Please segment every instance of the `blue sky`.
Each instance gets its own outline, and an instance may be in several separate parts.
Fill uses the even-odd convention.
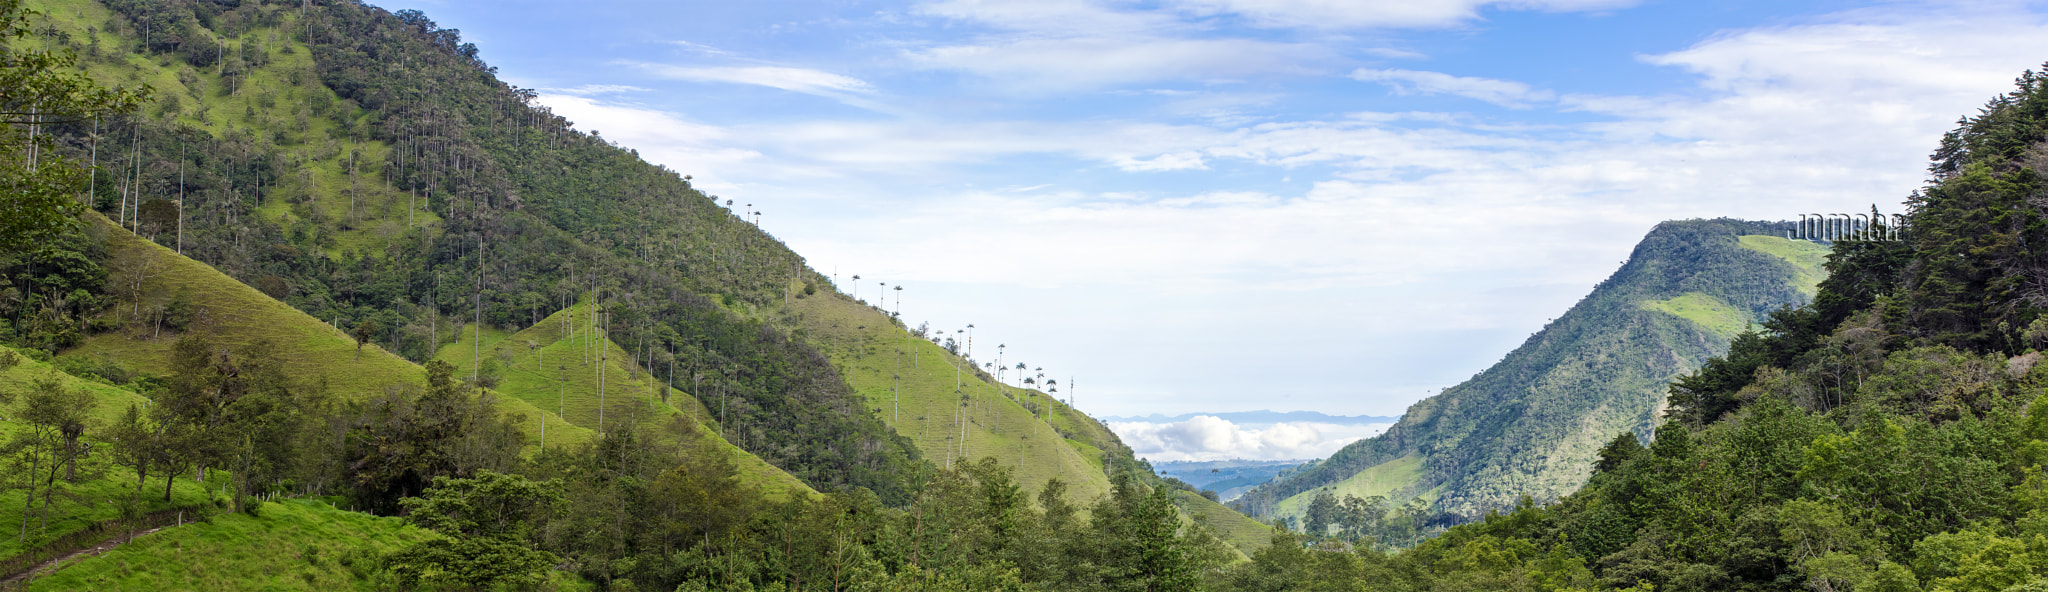
[[[458,28],[511,83],[538,89],[549,107],[654,161],[693,175],[702,189],[763,211],[763,226],[838,278],[904,285],[903,316],[949,330],[976,323],[977,354],[1005,342],[1009,355],[1075,381],[1081,408],[1101,416],[1270,409],[1387,416],[1488,366],[1603,280],[1656,221],[1692,217],[1788,218],[1805,211],[1854,211],[1875,204],[1889,212],[1923,179],[1925,156],[1948,127],[2048,57],[2048,18],[2030,4],[1784,2],[1187,0],[974,2],[578,2],[425,0],[386,8],[421,8],[445,27]]]

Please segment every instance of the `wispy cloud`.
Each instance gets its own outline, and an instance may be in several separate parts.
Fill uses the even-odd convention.
[[[546,92],[557,94],[579,96],[591,96],[635,92],[645,92],[651,89],[634,86],[611,84],[594,84],[567,88],[551,89],[542,89]]]
[[[1169,5],[1200,15],[1234,15],[1266,27],[1326,29],[1390,28],[1436,28],[1457,26],[1480,18],[1482,9],[1529,10],[1548,12],[1579,12],[1623,8],[1637,4],[1636,0],[1416,0],[1390,1],[1304,0],[1176,0]]]
[[[669,43],[690,52],[707,55],[716,55],[718,56],[731,55],[730,52],[708,45],[693,42],[684,40],[669,41]]]
[[[644,68],[659,76],[677,80],[754,85],[823,96],[836,96],[844,94],[871,94],[875,89],[866,82],[852,77],[811,69],[771,66],[697,67],[645,64]]]
[[[1321,46],[1246,39],[1191,39],[1156,36],[1079,36],[1054,38],[1018,37],[991,38],[977,43],[910,50],[904,54],[910,63],[921,69],[959,71],[983,78],[1004,88],[1038,94],[1163,81],[1225,82],[1249,78],[1314,73],[1316,64],[1336,55]]]
[[[1403,94],[1445,94],[1465,97],[1512,108],[1528,108],[1532,103],[1552,100],[1556,95],[1549,91],[1532,89],[1529,85],[1518,82],[1487,78],[1458,76],[1437,72],[1396,69],[1373,69],[1361,68],[1351,73],[1350,77],[1361,81],[1382,83]]]
[[[690,173],[704,180],[698,182],[699,187],[730,186],[730,177],[721,177],[719,173],[738,169],[747,161],[760,157],[760,153],[752,149],[734,146],[734,137],[724,128],[692,122],[665,111],[609,101],[583,94],[555,92],[540,95],[536,100],[574,122],[578,129],[600,132],[609,140],[637,150],[649,161]]]

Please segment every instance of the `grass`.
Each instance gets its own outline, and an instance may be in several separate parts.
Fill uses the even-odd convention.
[[[1197,520],[1205,522],[1245,560],[1249,561],[1249,554],[1270,544],[1274,529],[1225,506],[1194,493],[1180,492],[1176,495],[1183,515],[1192,521]]]
[[[792,300],[786,311],[814,345],[827,354],[858,394],[897,432],[913,440],[927,458],[942,466],[952,461],[992,457],[1013,472],[1020,485],[1034,496],[1053,477],[1068,483],[1069,501],[1084,506],[1109,492],[1110,484],[1103,461],[1106,451],[1123,448],[1119,439],[1105,425],[1041,391],[990,383],[964,367],[964,358],[906,332],[881,312],[841,294],[828,291]],[[1248,552],[1270,544],[1270,529],[1253,519],[1197,496],[1187,507],[1202,513],[1233,547]],[[1027,402],[1043,412],[1035,417]],[[984,352],[993,346],[979,343]]]
[[[110,253],[118,261],[126,252],[149,262],[158,271],[144,282],[143,298],[150,302],[165,302],[182,293],[204,311],[189,329],[231,346],[245,346],[261,342],[288,367],[306,388],[325,388],[329,393],[345,397],[372,396],[400,384],[424,384],[424,369],[373,344],[364,345],[359,358],[354,340],[341,330],[274,299],[223,274],[207,265],[176,254],[170,250],[117,228],[98,214],[87,214],[98,232],[105,233]],[[161,333],[132,322],[126,329],[93,335],[67,355],[102,357],[159,375],[169,374],[170,353],[177,336],[169,332]],[[591,440],[593,431],[570,425],[560,430],[549,429],[546,444],[553,447]],[[518,397],[501,397],[500,411],[525,417],[537,425],[543,411]],[[124,302],[107,314],[126,315],[136,304]],[[541,444],[537,428],[527,433],[531,444]]]
[[[18,490],[0,494],[0,558],[12,557],[31,549],[41,541],[63,536],[92,526],[101,522],[122,517],[121,505],[135,492],[134,471],[121,467],[110,467],[96,478],[72,484],[62,493],[52,498],[51,516],[46,529],[40,522],[40,499],[35,509],[24,512],[24,492]],[[176,508],[201,508],[209,505],[226,481],[226,472],[209,473],[210,482],[202,484],[185,476],[175,480],[170,502],[163,501],[163,476],[154,473],[144,486],[138,507],[142,514]],[[27,545],[20,536],[24,515],[29,519]],[[82,463],[81,472],[90,468]]]
[[[382,554],[435,535],[392,518],[345,511],[315,501],[289,500],[262,504],[259,514],[233,513],[218,515],[207,521],[145,535],[101,555],[82,559],[30,585],[29,591],[81,590],[162,592],[172,590],[376,590],[384,587],[358,576],[351,563],[363,564],[374,553]]]
[[[29,524],[28,530],[37,537],[44,539],[62,536],[121,516],[121,501],[129,498],[135,483],[133,470],[112,466],[95,478],[86,479],[67,488],[70,494],[52,497],[51,518],[46,529],[38,523]],[[87,433],[90,440],[107,425],[118,420],[131,404],[148,405],[148,399],[123,388],[77,378],[23,355],[16,365],[0,372],[0,390],[19,393],[38,380],[54,378],[66,388],[81,389],[93,394],[95,405],[91,411]],[[161,475],[152,475],[141,501],[140,510],[145,513],[171,508],[200,506],[211,503],[207,488],[189,479],[175,481],[171,501],[163,501]],[[25,491],[15,490],[0,494],[0,558],[11,557],[28,549],[19,537],[24,513]],[[24,426],[12,418],[21,404],[18,400],[12,407],[0,407],[0,438],[10,437]],[[89,476],[102,468],[91,462],[81,463],[80,469]],[[28,514],[40,515],[40,507]]]
[[[1670,314],[1693,322],[1725,339],[1731,339],[1744,330],[1753,320],[1743,311],[1713,296],[1698,292],[1689,292],[1670,299],[1644,301],[1638,304],[1644,309]]]
[[[1743,311],[1713,296],[1697,292],[1689,292],[1670,299],[1645,301],[1638,304],[1644,309],[1670,314],[1690,321],[1725,339],[1735,337],[1756,320]],[[1829,248],[1814,243],[1766,235],[1744,235],[1739,237],[1739,244],[1743,247],[1776,257],[1792,265],[1794,269],[1793,286],[1810,299],[1816,292],[1818,283],[1827,277],[1824,265]]]
[[[572,320],[589,318],[592,308],[586,301],[556,313],[517,333],[492,330],[478,331],[465,326],[457,342],[442,348],[436,358],[454,364],[465,378],[475,369],[475,351],[499,367],[500,381],[494,391],[544,410],[550,432],[567,425],[594,430],[601,425],[611,430],[622,423],[635,425],[644,434],[687,443],[709,442],[731,454],[745,481],[761,488],[770,498],[780,498],[791,492],[814,493],[805,483],[719,437],[721,430],[710,408],[688,393],[668,387],[631,360],[633,355],[601,335],[592,340],[591,328]],[[602,353],[604,371],[604,396],[599,395],[598,357]],[[601,423],[599,411],[602,398],[604,415]],[[480,348],[475,344],[479,336],[484,340]]]
[[[1365,499],[1374,496],[1388,496],[1390,504],[1397,505],[1406,501],[1405,497],[1399,497],[1403,491],[1420,482],[1422,477],[1422,456],[1411,454],[1366,469],[1334,484],[1309,490],[1281,501],[1276,506],[1272,516],[1277,519],[1293,518],[1303,520],[1310,502],[1319,492],[1328,491],[1340,500],[1349,494]],[[1426,493],[1420,496],[1432,500],[1434,495]]]
[[[793,300],[787,310],[796,317],[813,344],[828,355],[852,387],[889,426],[915,443],[926,457],[941,467],[965,459],[992,457],[1013,471],[1020,484],[1033,495],[1055,476],[1068,483],[1069,500],[1084,505],[1109,492],[1109,481],[1102,464],[1101,451],[1106,429],[1097,433],[1080,424],[1100,425],[1090,420],[1080,421],[1060,410],[1066,407],[1037,391],[986,382],[963,366],[963,359],[926,340],[917,339],[872,308],[830,291]],[[1050,422],[1038,418],[1025,407],[1026,401],[1052,411]],[[1075,434],[1075,439],[1062,438],[1059,428]]]
[[[1775,256],[1793,265],[1796,271],[1794,286],[1810,299],[1817,293],[1817,285],[1827,277],[1824,264],[1830,249],[1813,242],[1766,235],[1744,235],[1739,238],[1739,244],[1743,247]]]

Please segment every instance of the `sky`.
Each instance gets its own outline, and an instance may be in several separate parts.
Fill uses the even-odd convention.
[[[419,0],[409,5],[473,42],[507,82],[538,90],[540,103],[652,161],[694,176],[698,188],[762,212],[762,226],[863,299],[900,284],[903,319],[950,332],[974,323],[977,358],[1006,344],[1005,359],[1044,368],[1087,413],[1126,416],[1267,409],[1386,416],[1484,369],[1589,292],[1659,220],[1704,217],[1786,220],[1805,212],[1894,211],[1925,179],[1926,157],[1945,131],[2048,58],[2048,10],[2026,3],[1553,0],[1145,0],[672,2],[660,1]],[[1313,435],[1318,451],[1357,434]],[[1249,444],[1213,454],[1262,450]]]

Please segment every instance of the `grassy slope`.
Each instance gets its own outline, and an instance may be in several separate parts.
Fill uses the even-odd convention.
[[[605,356],[604,420],[609,427],[623,421],[635,424],[647,434],[689,442],[709,441],[731,454],[745,479],[775,498],[792,491],[811,492],[809,487],[789,474],[724,440],[712,410],[686,392],[666,387],[631,360],[632,355],[606,338],[590,339],[590,328],[573,321],[588,318],[592,307],[584,303],[554,314],[535,325],[515,333],[487,330],[482,333],[483,343],[478,349],[474,328],[465,328],[456,342],[442,348],[436,358],[456,365],[466,377],[474,368],[474,357],[479,348],[485,359],[498,361],[501,379],[496,392],[548,410],[550,420],[593,429],[599,426],[598,366],[592,344],[602,345]],[[551,433],[562,423],[551,423],[548,427]]]
[[[1829,248],[1810,241],[1794,240],[1768,235],[1744,235],[1739,237],[1739,243],[1742,247],[1775,256],[1792,265],[1796,272],[1792,285],[1810,298],[1816,293],[1818,283],[1826,278],[1827,272],[1824,266]]]
[[[1714,296],[1698,292],[1689,292],[1676,297],[1660,300],[1646,300],[1639,303],[1644,309],[1670,314],[1696,323],[1724,339],[1731,339],[1755,321],[1745,312]]]
[[[792,300],[788,308],[811,342],[827,354],[857,392],[864,396],[887,424],[915,442],[927,458],[943,466],[950,459],[992,457],[1014,470],[1019,483],[1034,494],[1055,476],[1069,484],[1070,500],[1084,505],[1110,490],[1104,464],[1104,453],[1129,455],[1127,447],[1103,424],[1041,392],[994,384],[959,366],[963,359],[930,342],[913,337],[877,310],[830,291]],[[1187,507],[1200,512],[1236,547],[1247,552],[1270,544],[1269,528],[1253,519],[1197,496]],[[1026,402],[1048,410],[1049,420],[1035,419]],[[963,416],[966,445],[960,443]]]
[[[1244,560],[1249,560],[1251,553],[1270,544],[1274,529],[1267,525],[1256,521],[1226,506],[1191,492],[1179,491],[1176,495],[1183,518],[1190,522],[1198,520],[1205,522]]]
[[[1641,301],[1640,305],[1646,309],[1670,314],[1696,323],[1724,339],[1730,339],[1761,319],[1723,300],[1702,292],[1689,292],[1669,299]],[[1815,293],[1818,283],[1826,277],[1825,259],[1829,249],[1816,243],[1766,235],[1744,235],[1739,237],[1738,244],[1745,248],[1777,257],[1792,265],[1795,275],[1788,281],[1809,298]]]
[[[75,497],[56,496],[52,499],[51,518],[46,534],[54,537],[80,530],[98,522],[119,517],[121,513],[118,501],[127,498],[134,489],[134,472],[114,467],[98,478],[84,481],[71,489]],[[58,371],[48,365],[22,356],[20,362],[12,368],[0,371],[0,389],[19,393],[35,380],[54,377],[67,388],[83,389],[92,393],[96,404],[92,411],[88,434],[96,433],[104,426],[119,419],[130,404],[148,404],[148,399],[122,388],[76,378]],[[148,512],[177,507],[189,507],[207,504],[211,497],[201,485],[188,479],[176,481],[171,502],[162,501],[162,477],[153,475],[144,495],[142,511]],[[0,536],[0,557],[10,557],[24,550],[17,537],[22,524],[24,502],[22,490],[0,494]],[[12,407],[0,406],[0,438],[22,428],[12,413],[22,405],[18,400]],[[40,507],[30,515],[40,516]]]
[[[153,592],[173,590],[372,590],[380,588],[357,578],[341,559],[351,552],[386,552],[434,535],[403,523],[399,519],[338,510],[316,501],[288,500],[264,505],[258,516],[236,513],[220,515],[208,521],[146,535],[97,557],[84,558],[32,584],[29,590],[129,590]]]
[[[1339,482],[1296,495],[1279,502],[1277,514],[1281,516],[1302,516],[1306,514],[1307,506],[1316,493],[1327,490],[1340,499],[1350,494],[1364,499],[1374,496],[1389,496],[1421,480],[1422,458],[1418,455],[1410,455],[1369,468]],[[1424,499],[1432,499],[1425,493]]]
[[[182,292],[205,312],[203,321],[194,321],[194,328],[230,345],[245,345],[263,341],[293,369],[295,378],[326,387],[333,394],[349,397],[373,395],[399,383],[424,384],[424,369],[373,344],[364,346],[358,360],[354,340],[343,332],[206,266],[125,231],[113,228],[104,218],[89,213],[95,225],[106,233],[110,252],[116,260],[129,251],[146,258],[161,270],[145,282],[144,298],[161,303]],[[107,357],[134,367],[166,375],[174,336],[136,329],[96,334],[69,354]],[[501,411],[527,418],[529,440],[538,444],[541,409],[515,397],[501,397]],[[547,432],[548,446],[567,445],[592,439],[592,430],[573,426]]]
[[[1097,445],[1065,439],[1026,409],[1020,401],[1051,402],[1039,392],[985,382],[966,369],[956,369],[960,358],[927,341],[917,339],[874,310],[837,294],[824,293],[792,301],[789,310],[799,316],[811,342],[827,354],[851,385],[892,429],[913,440],[929,460],[942,466],[954,460],[992,456],[1015,471],[1018,481],[1033,494],[1054,476],[1068,483],[1072,501],[1082,504],[1108,492],[1109,483]],[[965,420],[966,446],[959,446],[963,415]],[[1070,427],[1077,423],[1070,419],[1062,423]]]

